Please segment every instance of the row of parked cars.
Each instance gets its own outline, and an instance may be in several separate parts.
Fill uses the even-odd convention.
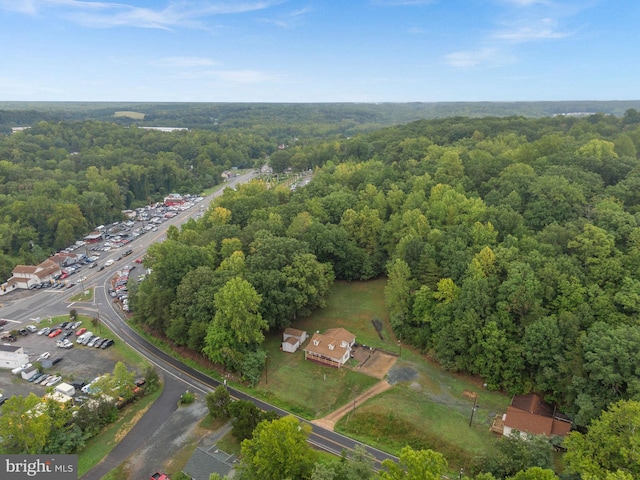
[[[107,338],[98,336],[89,331],[85,331],[78,336],[75,342],[80,345],[84,345],[90,347],[100,348],[104,349],[108,348],[116,342],[112,339]]]

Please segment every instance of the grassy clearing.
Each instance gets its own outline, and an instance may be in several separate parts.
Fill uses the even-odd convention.
[[[304,352],[299,350],[293,354],[280,351],[281,337],[270,336],[265,343],[268,354],[268,385],[264,376],[253,393],[263,397],[304,418],[311,419],[322,417],[348,402],[353,396],[361,393],[375,384],[379,380],[353,371],[347,368],[335,369],[304,360]]]
[[[70,300],[73,302],[88,302],[92,300],[93,300],[93,288],[89,287],[84,289],[84,291],[72,296]]]
[[[347,415],[336,425],[336,430],[388,451],[398,454],[402,447],[409,444],[416,448],[431,448],[444,454],[452,466],[472,466],[477,457],[491,453],[496,439],[489,433],[489,426],[494,414],[505,410],[510,398],[498,393],[484,391],[478,379],[455,375],[445,371],[405,345],[401,357],[393,368],[406,372],[406,381],[402,376],[392,389],[358,406],[355,415]],[[270,400],[275,397],[287,405],[290,410],[307,418],[320,417],[353,399],[352,388],[364,390],[378,381],[347,369],[336,370],[304,361],[304,353],[287,354],[279,351],[280,335],[269,335],[266,344],[269,355],[268,373],[269,385],[265,384],[264,377],[257,390]],[[355,334],[357,342],[394,352],[398,351],[397,340],[391,330],[384,304],[385,278],[373,281],[348,283],[336,282],[327,300],[328,307],[293,325],[309,332],[336,327],[343,327]],[[473,426],[468,427],[473,401],[462,395],[467,390],[477,392],[479,408],[475,412]],[[370,320],[381,319],[383,325],[380,338]]]
[[[126,117],[131,118],[136,120],[140,120],[144,119],[145,115],[145,113],[130,111],[116,111],[113,116],[116,117]]]
[[[336,282],[333,286],[327,300],[327,307],[296,323],[295,327],[311,332],[318,330],[322,332],[329,328],[342,327],[355,334],[357,343],[364,344],[394,352],[398,349],[396,339],[389,325],[387,312],[384,303],[384,288],[386,284],[386,279],[379,279],[366,282]],[[382,321],[381,339],[372,323],[375,318]]]
[[[230,431],[217,441],[217,445],[219,449],[225,452],[230,454],[234,454],[239,457],[241,452],[241,443]]]

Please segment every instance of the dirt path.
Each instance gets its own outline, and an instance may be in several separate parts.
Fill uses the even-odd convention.
[[[382,380],[366,391],[361,394],[352,402],[350,402],[324,417],[319,419],[313,420],[312,423],[332,431],[334,430],[335,423],[348,413],[356,408],[367,400],[391,388],[391,385],[386,380]]]

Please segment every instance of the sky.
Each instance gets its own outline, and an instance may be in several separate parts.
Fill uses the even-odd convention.
[[[640,0],[113,0],[0,0],[0,101],[258,102],[387,102],[629,100],[640,99]]]

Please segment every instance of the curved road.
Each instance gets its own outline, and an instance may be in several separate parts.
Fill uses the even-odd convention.
[[[35,316],[33,312],[45,312],[49,315],[67,314],[70,308],[98,311],[100,320],[121,340],[129,344],[165,374],[165,391],[127,436],[101,463],[83,477],[89,480],[99,478],[117,466],[139,447],[158,428],[158,418],[167,418],[175,409],[179,398],[186,388],[206,394],[219,386],[221,382],[186,365],[167,354],[148,342],[131,329],[107,293],[108,283],[118,264],[99,273],[85,269],[79,276],[87,275],[83,282],[85,287],[95,284],[94,303],[69,304],[61,301],[70,298],[71,292],[55,290],[40,291],[33,297],[11,302],[0,311],[3,317],[27,319],[27,315]],[[397,462],[397,458],[382,451],[365,445],[338,433],[328,430],[297,417],[302,422],[309,424],[313,430],[308,441],[316,447],[338,455],[345,450],[352,450],[358,445],[364,446],[378,464],[387,458]],[[163,239],[169,225],[178,225],[186,220],[195,212],[191,209],[160,225],[156,235],[145,234],[128,245],[135,250],[131,258],[139,258],[150,244]],[[292,414],[228,386],[230,394],[235,398],[252,402],[261,409],[275,412],[281,416]],[[254,176],[250,173],[234,178],[225,187],[248,181]],[[101,256],[101,262],[120,256],[117,251]],[[201,202],[206,205],[215,197],[223,193],[221,189]],[[74,287],[72,294],[78,292]]]

